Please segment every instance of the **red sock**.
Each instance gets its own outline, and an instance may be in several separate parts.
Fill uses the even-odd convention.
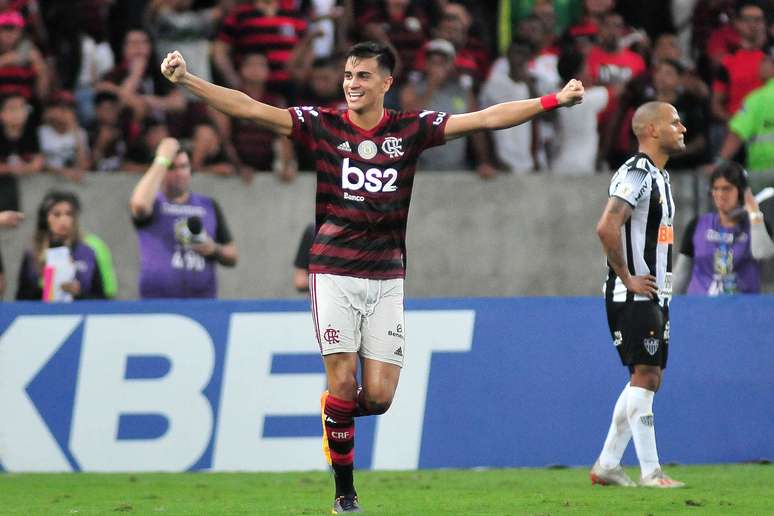
[[[353,416],[357,405],[356,401],[343,400],[328,394],[325,403],[325,430],[329,446],[332,465],[335,474],[336,486],[336,496],[346,496],[355,494],[353,483],[354,442],[355,432],[354,420]]]

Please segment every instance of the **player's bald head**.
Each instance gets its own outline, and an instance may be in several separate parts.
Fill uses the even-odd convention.
[[[657,101],[652,101],[641,105],[635,112],[632,121],[632,129],[634,133],[638,138],[644,135],[649,124],[656,124],[662,117],[667,118],[671,113],[672,106],[669,103]]]

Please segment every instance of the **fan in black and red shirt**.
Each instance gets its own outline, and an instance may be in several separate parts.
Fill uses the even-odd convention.
[[[397,385],[404,356],[403,282],[406,260],[406,226],[417,158],[423,150],[478,131],[502,129],[521,124],[548,110],[581,102],[584,91],[581,82],[572,79],[560,92],[527,100],[504,102],[479,111],[452,115],[436,111],[402,112],[384,109],[384,98],[392,83],[396,55],[384,44],[369,42],[354,45],[347,54],[342,83],[348,110],[313,107],[278,108],[254,100],[240,92],[214,85],[189,73],[180,52],[169,53],[160,66],[165,76],[228,115],[251,119],[266,129],[302,142],[315,151],[317,179],[315,236],[310,252],[310,295],[316,334],[326,370],[328,388],[321,400],[324,431],[323,446],[335,474],[336,488],[333,513],[360,512],[353,483],[354,437],[354,417],[384,413],[390,407]],[[357,377],[357,364],[362,362],[361,381]]]

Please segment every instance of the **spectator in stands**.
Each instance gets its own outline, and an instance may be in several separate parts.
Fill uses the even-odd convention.
[[[590,174],[595,171],[599,141],[598,130],[598,115],[608,103],[608,89],[602,86],[590,86],[585,89],[584,102],[578,105],[572,110],[565,110],[557,113],[558,153],[551,162],[551,171],[558,175],[573,175]],[[585,54],[570,45],[561,55],[558,62],[558,71],[563,80],[567,78],[575,78],[586,84],[591,84]]]
[[[151,38],[144,29],[132,29],[127,32],[124,39],[121,63],[102,78],[104,79],[95,86],[98,92],[111,92],[120,99],[122,107],[128,110],[132,122],[137,124],[146,118],[152,118],[165,123],[168,113],[181,112],[186,106],[186,101],[181,91],[171,87],[161,74],[153,55]]]
[[[143,298],[213,298],[217,296],[216,264],[232,267],[237,263],[237,249],[218,203],[213,199],[190,190],[191,168],[189,158],[176,139],[166,138],[157,146],[155,159],[133,191],[129,205],[133,222],[138,233],[140,258],[139,294]]]
[[[43,114],[43,124],[38,127],[38,136],[42,152],[46,161],[46,169],[73,181],[80,181],[91,165],[90,151],[86,131],[79,126],[75,110],[75,97],[69,92],[63,89],[52,96]]]
[[[292,143],[288,138],[278,137],[251,121],[244,119],[230,118],[213,109],[210,114],[218,130],[209,125],[203,125],[198,127],[194,136],[192,155],[192,165],[195,170],[201,170],[229,176],[237,171],[245,181],[250,181],[255,171],[272,171],[277,159],[279,177],[284,181],[292,181],[297,176],[297,167]],[[241,90],[253,99],[276,106],[287,105],[284,98],[266,91],[267,80],[270,72],[267,58],[261,54],[247,54],[242,57],[239,69]]]
[[[453,114],[473,111],[477,110],[477,104],[469,81],[461,80],[455,67],[455,49],[451,42],[439,39],[429,41],[424,49],[425,61],[425,70],[423,78],[405,85],[400,94],[402,110],[411,111],[425,109]],[[459,138],[448,142],[443,146],[424,151],[418,162],[418,169],[423,170],[463,170],[469,168],[466,156],[466,146],[467,138]],[[486,140],[482,138],[483,132],[471,137],[479,174],[483,178],[491,178],[497,173],[487,157]]]
[[[246,54],[257,53],[266,55],[269,61],[270,71],[268,86],[269,92],[287,95],[292,92],[293,86],[289,69],[290,63],[297,58],[296,53],[303,49],[309,48],[308,42],[301,41],[307,36],[307,23],[297,12],[281,10],[280,0],[251,0],[235,7],[224,20],[213,46],[213,62],[225,85],[237,89],[242,87],[236,65]]]
[[[83,242],[79,222],[81,208],[79,198],[73,193],[61,191],[51,191],[43,199],[39,207],[33,248],[25,253],[20,270],[16,298],[20,300],[55,300],[46,279],[46,268],[51,265],[48,255],[48,249],[64,247],[69,250],[69,256],[74,266],[74,276],[60,286],[67,295],[65,299],[105,299],[99,262],[93,249]],[[60,270],[56,270],[54,274],[68,274]]]
[[[672,104],[677,110],[683,124],[687,130],[685,137],[685,150],[670,157],[670,171],[693,170],[708,161],[706,122],[709,116],[709,102],[692,94],[682,87],[682,78],[685,72],[681,64],[677,61],[670,59],[662,59],[655,63],[650,74],[645,74],[629,82],[620,99],[618,109],[609,128],[608,138],[610,138],[608,155],[623,156],[630,154],[636,150],[636,142],[630,130],[632,117],[638,107],[647,102],[657,100]]]
[[[51,55],[48,62],[53,61],[53,82],[57,87],[73,91],[76,101],[78,117],[83,126],[88,127],[94,122],[94,113],[95,87],[99,80],[115,66],[115,56],[108,40],[109,33],[108,14],[110,0],[76,0],[69,2],[48,3],[45,15],[50,22]]]
[[[146,25],[154,38],[157,63],[161,61],[170,51],[179,50],[191,58],[192,72],[208,81],[213,81],[210,65],[211,42],[221,21],[226,9],[231,7],[233,0],[221,0],[213,8],[193,10],[193,0],[153,0],[147,4],[145,15]],[[186,110],[168,118],[171,134],[182,137],[191,137],[193,128],[208,121],[208,109],[193,95],[183,90],[187,100]]]
[[[610,164],[616,166],[627,159],[630,153],[621,154],[614,151],[610,152],[612,144],[615,140],[613,131],[614,116],[619,107],[619,97],[627,82],[645,72],[646,68],[645,62],[640,55],[628,49],[619,47],[619,43],[623,35],[625,28],[622,16],[613,11],[603,15],[598,30],[598,45],[593,47],[588,57],[588,65],[591,78],[594,84],[606,86],[609,90],[609,97],[607,106],[600,116],[600,128],[601,144],[598,161],[606,160]]]
[[[43,169],[45,162],[44,158],[40,152],[40,145],[34,125],[30,119],[31,107],[23,96],[19,94],[13,94],[4,98],[0,104],[0,171],[0,211],[9,210],[19,211],[19,203],[18,177],[39,172]]]
[[[211,41],[214,37],[218,26],[224,14],[224,3],[229,5],[234,2],[221,0],[212,8],[197,10],[193,9],[194,0],[151,0],[146,7],[145,15],[146,23],[155,40],[156,59],[160,61],[170,52],[178,50],[184,53],[190,61],[191,72],[209,81],[213,80],[210,66],[210,53]]]
[[[37,48],[47,53],[49,46],[49,28],[47,28],[41,15],[41,8],[39,0],[0,0],[0,12],[15,11],[19,13],[22,17],[32,40]],[[44,0],[44,5],[49,3]],[[47,9],[51,6],[46,5]]]
[[[477,90],[489,74],[492,58],[485,45],[477,38],[475,34],[471,34],[472,18],[464,5],[458,2],[450,2],[445,5],[441,20],[434,32],[434,38],[439,39],[445,39],[453,44],[456,55],[454,65],[461,77],[470,77],[473,82],[472,86]],[[419,53],[418,69],[424,69],[422,60],[425,54]]]
[[[528,71],[528,64],[533,56],[534,47],[526,40],[516,37],[508,48],[507,56],[509,75],[494,74],[485,82],[480,95],[480,107],[485,108],[496,104],[513,100],[522,100],[539,96],[536,92],[534,82]],[[494,144],[494,152],[500,162],[506,166],[509,171],[522,174],[532,172],[535,168],[536,161],[533,157],[533,152],[537,152],[536,139],[537,126],[534,120],[514,127],[494,132],[490,136]]]
[[[23,221],[24,217],[23,213],[16,211],[7,210],[5,211],[0,211],[0,228],[14,228]],[[4,270],[4,264],[2,258],[2,254],[0,254],[0,300],[2,300],[6,285]]]
[[[293,284],[294,288],[299,292],[307,292],[309,289],[308,275],[309,263],[309,254],[315,235],[315,224],[311,222],[304,230],[301,237],[294,261]]]
[[[357,23],[361,30],[362,39],[390,43],[394,48],[398,56],[399,71],[396,76],[396,86],[404,83],[409,73],[417,67],[417,55],[429,39],[430,31],[430,24],[429,13],[416,2],[411,2],[407,0],[381,0],[374,5],[365,9],[364,13],[358,17]]]
[[[747,167],[751,172],[750,183],[754,191],[758,191],[767,186],[774,186],[774,108],[774,49],[771,49],[760,64],[760,76],[764,85],[750,93],[743,102],[743,108],[736,113],[729,123],[729,130],[719,154],[719,161],[724,162],[732,159],[745,142],[747,146]]]
[[[0,13],[0,94],[5,96],[13,94],[21,95],[29,102],[45,100],[48,94],[50,83],[49,73],[45,62],[40,52],[31,41],[24,37],[25,20],[17,11],[7,11]]]
[[[608,14],[612,13],[615,5],[615,0],[583,0],[583,15],[580,21],[569,29],[570,34],[574,37],[582,34],[587,35],[594,34],[598,34],[600,26],[604,23],[604,19]]]
[[[533,56],[528,65],[530,76],[534,78],[536,91],[540,96],[556,90],[559,86],[560,79],[557,68],[558,57],[559,53],[558,49],[552,46],[547,46],[547,42],[553,39],[546,39],[546,34],[551,35],[545,28],[540,19],[535,16],[528,16],[520,21],[516,33],[531,43],[535,50]],[[496,59],[491,68],[490,77],[499,74],[507,76],[509,72],[507,55]]]
[[[759,293],[761,288],[760,261],[774,257],[774,245],[771,226],[766,222],[748,185],[744,169],[736,162],[727,162],[715,170],[710,181],[712,199],[717,212],[705,213],[689,223],[682,241],[682,246],[674,272],[674,292],[712,296],[742,293]]]
[[[121,170],[132,172],[144,172],[152,162],[155,156],[155,150],[162,141],[169,136],[169,131],[167,127],[164,123],[154,119],[150,118],[144,121],[141,135],[131,144],[128,147],[124,160],[121,165]]]
[[[694,95],[702,99],[709,99],[710,91],[707,85],[698,74],[693,66],[691,61],[683,52],[679,44],[677,36],[672,33],[662,33],[655,40],[651,57],[651,69],[661,61],[666,60],[676,61],[681,65],[684,70],[681,80],[681,86]]]
[[[93,169],[97,171],[120,171],[127,151],[127,146],[124,135],[124,131],[121,127],[119,118],[120,110],[120,103],[118,98],[114,93],[103,92],[96,95],[94,105],[95,119],[89,131],[89,141],[92,149]]]
[[[757,3],[748,0],[740,2],[736,11],[736,26],[741,38],[739,49],[723,58],[718,76],[713,84],[712,112],[716,119],[725,123],[738,111],[744,98],[748,93],[762,85],[759,73],[760,63],[765,54],[763,50],[767,40],[765,12]]]
[[[739,26],[742,22],[739,17],[735,15],[737,0],[699,0],[693,11],[693,40],[692,44],[695,52],[708,60],[713,73],[715,68],[720,67],[726,56],[735,52],[739,49],[741,42]]]

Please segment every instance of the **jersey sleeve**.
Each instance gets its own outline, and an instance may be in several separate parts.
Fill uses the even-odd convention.
[[[445,144],[445,127],[451,115],[449,113],[438,111],[423,111],[418,114],[419,127],[417,138],[417,145],[420,151],[436,146]]]
[[[611,182],[609,193],[609,197],[617,197],[625,201],[635,208],[637,204],[650,189],[649,172],[641,169],[634,168],[615,175]]]
[[[215,214],[216,222],[216,233],[213,238],[215,242],[222,245],[231,243],[233,239],[227,223],[219,204],[212,198],[212,203]]]
[[[287,109],[291,116],[293,124],[290,137],[293,140],[299,142],[313,151],[316,149],[317,134],[319,133],[320,121],[321,114],[319,108],[307,106],[292,106]]]

